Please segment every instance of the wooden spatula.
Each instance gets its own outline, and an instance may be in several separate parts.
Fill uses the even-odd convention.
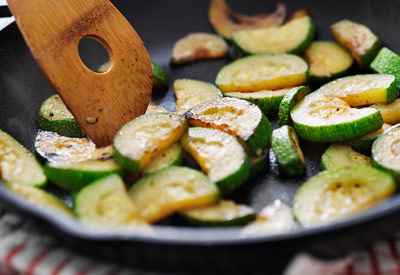
[[[133,28],[118,10],[108,0],[8,0],[9,7],[34,57],[52,85],[75,117],[86,134],[99,146],[103,146],[111,144],[115,133],[127,122],[144,113],[151,98],[152,82],[152,68],[149,56],[141,40]],[[80,40],[85,37],[93,38],[103,44],[110,56],[110,69],[105,73],[100,74],[92,71],[84,65],[79,55],[78,46]]]

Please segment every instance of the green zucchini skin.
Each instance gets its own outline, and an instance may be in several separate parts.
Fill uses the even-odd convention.
[[[379,52],[375,58],[370,65],[370,67],[374,72],[382,74],[390,74],[395,76],[396,80],[396,86],[399,91],[400,89],[400,56],[395,53],[384,46]]]
[[[282,127],[273,131],[271,138],[271,146],[276,155],[278,161],[280,166],[287,175],[292,176],[302,175],[305,171],[305,164],[303,155],[300,148],[298,144],[298,139],[296,134],[291,126],[282,126]]]
[[[371,166],[370,158],[355,151],[349,146],[344,145],[340,144],[331,144],[328,148],[323,154],[321,158],[321,170],[330,170],[344,167],[359,166]]]
[[[170,166],[178,166],[181,164],[182,160],[182,146],[180,142],[177,142],[177,143],[173,145],[169,148],[165,150],[162,154],[155,159],[148,165],[144,168],[143,173],[145,174],[149,173],[153,173],[159,170],[166,168]],[[158,159],[163,157],[163,154],[172,154],[170,155],[174,157],[173,158],[165,160]]]
[[[59,104],[64,105],[61,99],[58,95],[53,95],[44,101],[39,111],[38,120],[39,124],[44,130],[49,131],[55,132],[63,136],[80,138],[84,136],[84,134],[81,128],[75,119],[72,115],[66,115],[65,118],[59,119],[52,119],[52,114],[59,112],[64,110],[57,110],[57,106],[56,106],[51,103],[56,100],[61,101]],[[47,113],[46,110],[50,103],[55,108],[53,112]],[[65,110],[67,110],[66,106]]]
[[[374,142],[378,137],[391,127],[391,125],[384,123],[381,129],[380,129],[375,132],[373,132],[364,136],[363,136],[349,140],[343,141],[342,144],[350,146],[355,150],[363,154],[367,155],[371,155],[371,149]]]
[[[375,140],[372,146],[372,150],[371,157],[372,166],[391,175],[395,180],[397,184],[398,189],[400,185],[400,169],[395,169],[390,167],[384,163],[379,159],[378,154],[382,154],[381,153],[380,151],[385,149],[385,142],[388,137],[393,134],[400,132],[400,124],[396,124],[398,125],[395,125],[389,129]],[[384,156],[389,158],[392,157],[388,154],[393,154],[393,152],[388,152],[386,151]],[[390,146],[390,149],[392,149],[392,146]]]
[[[211,227],[230,226],[237,226],[244,225],[250,222],[255,220],[257,216],[255,211],[251,208],[245,205],[238,205],[231,201],[226,201],[222,200],[216,205],[209,207],[202,208],[185,211],[178,212],[179,216],[188,223],[197,226],[207,226]],[[200,217],[203,211],[215,211],[217,215],[220,210],[223,217],[215,218]],[[232,214],[226,211],[226,208],[231,209],[237,213]],[[196,215],[191,213],[196,212]]]
[[[305,96],[311,92],[310,88],[306,86],[299,86],[301,87],[296,87],[289,90],[287,94],[283,97],[281,102],[279,106],[278,117],[278,121],[280,126],[288,125],[292,125],[292,120],[290,116],[290,113],[295,104],[305,97]]]
[[[58,186],[63,189],[73,192],[79,191],[81,189],[85,186],[94,181],[112,174],[118,174],[122,176],[122,170],[118,167],[113,167],[109,169],[99,170],[93,170],[79,169],[79,167],[68,167],[64,168],[55,166],[49,163],[44,166],[44,171],[49,180],[50,181]],[[94,161],[93,163],[98,162]]]
[[[382,127],[383,121],[382,116],[379,111],[373,114],[373,115],[362,118],[357,121],[353,121],[350,123],[344,123],[335,125],[331,125],[335,128],[328,126],[313,126],[303,125],[293,121],[294,130],[295,129],[299,136],[305,139],[316,142],[326,142],[343,141],[351,139],[362,136],[371,132],[377,130]]]
[[[165,72],[160,66],[153,62],[152,61],[153,77],[153,88],[158,89],[167,89],[168,87],[168,78]]]
[[[245,153],[245,158],[243,163],[240,169],[239,169],[233,173],[222,179],[217,182],[216,183],[221,193],[221,196],[225,196],[230,193],[241,185],[248,179],[251,168],[251,164],[250,159],[247,153]]]

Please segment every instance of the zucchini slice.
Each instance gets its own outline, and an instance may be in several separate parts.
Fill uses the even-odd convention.
[[[359,75],[344,77],[328,83],[318,89],[315,93],[319,93],[327,96],[336,97],[345,101],[351,106],[354,107],[366,105],[370,105],[376,103],[389,103],[393,101],[397,98],[397,90],[394,76],[386,74],[366,74],[364,75]]]
[[[294,201],[294,211],[296,219],[305,227],[311,227],[330,223],[356,214],[391,196],[395,192],[396,186],[394,181],[391,176],[374,168],[359,166],[357,167],[348,167],[325,171],[304,183],[297,192]]]
[[[185,79],[179,79],[175,80],[173,85],[176,98],[176,108],[175,113],[182,114],[189,109],[202,102],[205,101],[222,97],[222,93],[218,88],[213,85],[209,83],[197,80]]]
[[[372,62],[370,68],[375,72],[383,74],[390,74],[396,77],[396,88],[400,90],[400,56],[395,53],[387,48],[383,47]]]
[[[377,103],[371,106],[372,107],[380,111],[381,112],[384,123],[392,124],[393,125],[399,123],[400,123],[400,99],[396,99],[396,100],[390,103],[386,104]]]
[[[153,79],[153,88],[158,89],[167,89],[168,87],[168,78],[165,72],[160,66],[153,62],[152,61]]]
[[[365,135],[382,127],[383,122],[381,114],[378,110],[371,108],[365,108],[359,109],[350,107],[348,103],[336,97],[329,97],[317,92],[315,92],[308,95],[296,105],[291,113],[294,127],[298,135],[303,138],[311,141],[320,142],[332,142],[346,140]]]
[[[246,101],[233,98],[220,98],[222,99],[211,100],[199,104],[185,112],[185,116],[191,125],[197,127],[201,127],[217,129],[237,137],[253,155],[260,155],[263,147],[265,147],[268,143],[269,138],[272,132],[272,127],[269,121],[257,106]]]
[[[279,110],[279,106],[283,98],[290,89],[282,89],[274,91],[265,90],[254,92],[245,93],[241,92],[235,92],[225,93],[224,96],[237,98],[245,100],[257,105],[266,116],[275,116]]]
[[[178,165],[181,163],[182,157],[182,148],[181,144],[178,142],[174,144],[169,148],[159,155],[144,168],[143,173],[153,173],[164,168],[174,165]]]
[[[310,81],[317,83],[322,83],[327,82],[342,76],[346,75],[352,66],[353,62],[353,58],[351,54],[344,48],[338,44],[333,42],[327,41],[314,41],[310,46],[305,52],[305,58],[309,65]]]
[[[292,120],[290,116],[290,113],[294,106],[302,99],[308,94],[311,92],[310,88],[306,86],[299,86],[301,87],[297,87],[293,88],[286,93],[281,102],[279,108],[278,117],[278,121],[280,126],[288,125],[292,125]]]
[[[291,231],[295,225],[294,220],[291,208],[284,204],[279,200],[277,200],[263,208],[261,212],[257,216],[255,221],[245,226],[240,233],[240,237],[249,237],[264,236],[274,234],[280,234]]]
[[[59,95],[53,95],[44,101],[40,108],[39,112],[39,116],[38,120],[40,125],[44,130],[49,131],[56,132],[62,136],[73,137],[83,137],[84,134],[81,129],[79,125],[62,100]]]
[[[294,129],[290,126],[285,125],[280,128],[273,131],[271,138],[271,146],[273,150],[276,155],[278,163],[285,173],[290,176],[302,175],[305,171],[305,162],[303,154],[299,145],[299,141]]]
[[[6,183],[18,183],[22,185],[28,185],[38,187],[42,187],[47,183],[47,179],[40,164],[30,152],[18,142],[4,131],[0,130],[0,178]]]
[[[372,145],[377,138],[392,126],[392,125],[385,123],[384,123],[381,128],[366,135],[356,138],[349,140],[348,140],[341,142],[345,145],[351,146],[353,149],[364,154],[369,155],[371,154],[371,149]]]
[[[372,165],[377,168],[388,173],[393,176],[397,183],[400,184],[400,124],[399,124],[392,127],[375,140],[372,147]]]
[[[265,171],[267,164],[269,160],[269,149],[267,146],[265,149],[264,147],[263,153],[259,156],[251,156],[250,158],[251,166],[248,179],[250,179],[254,178],[260,174],[264,171]]]
[[[216,202],[219,197],[219,191],[215,184],[208,179],[204,174],[198,171],[188,168],[172,166],[152,174],[146,175],[132,186],[129,191],[130,197],[142,216],[148,223],[152,223],[171,214],[176,211],[206,206]]]
[[[191,209],[179,212],[180,216],[188,222],[188,223],[199,226],[237,226],[246,224],[252,221],[256,218],[256,214],[254,210],[250,207],[246,205],[237,204],[233,201],[229,200],[220,200],[217,204],[201,208]]]
[[[186,133],[188,125],[186,121],[181,115],[166,113],[155,113],[143,115],[133,120],[122,127],[120,131],[115,135],[113,144],[114,148],[114,156],[116,161],[120,164],[123,169],[134,173],[138,173],[144,169],[151,161],[180,139]]]
[[[197,162],[205,174],[207,174],[211,181],[215,182],[223,196],[235,189],[245,181],[248,177],[250,169],[250,160],[242,145],[236,140],[236,138],[218,130],[203,128],[190,128],[187,134],[182,139],[182,144],[184,148]]]
[[[62,188],[73,192],[78,191],[83,187],[96,180],[111,174],[117,173],[121,174],[121,167],[112,159],[101,161],[97,161],[69,162],[57,162],[47,163],[44,168],[45,173],[49,180],[58,186]]]
[[[219,36],[214,34],[204,33],[192,33],[177,41],[173,47],[172,58],[171,60],[172,64],[181,64],[195,61],[196,60],[207,58],[211,59],[223,57],[228,55],[228,45],[224,39]]]
[[[334,143],[336,144],[331,144],[328,148],[323,154],[321,158],[321,168],[324,170],[330,170],[343,167],[360,166],[371,166],[371,161],[369,157],[355,151],[349,146],[344,145]]]
[[[336,40],[350,51],[357,62],[362,68],[367,69],[381,47],[381,44],[378,38],[370,29],[363,25],[353,22],[349,20],[343,20],[338,22],[331,26],[331,31],[333,36]]]
[[[283,23],[286,15],[286,6],[282,4],[278,4],[276,11],[270,14],[261,14],[253,16],[249,16],[244,14],[240,14],[232,11],[226,3],[226,0],[212,0],[209,9],[209,20],[215,31],[227,39],[231,39],[232,33],[234,31],[244,29],[266,27],[278,26]],[[233,21],[234,18],[237,22]]]
[[[308,70],[308,66],[306,62],[298,56],[289,54],[260,54],[241,58],[226,66],[221,69],[216,78],[216,84],[223,93],[234,92],[253,92],[263,90],[275,90],[297,86],[304,84],[307,80]]]
[[[145,222],[140,213],[131,200],[125,188],[124,182],[122,180],[118,175],[109,175],[109,176],[96,181],[82,189],[75,197],[75,205],[74,209],[77,216],[82,222],[89,224],[104,226],[139,226],[145,224]]]
[[[297,16],[281,26],[277,27],[261,28],[246,30],[241,30],[233,32],[232,39],[235,45],[246,54],[278,53],[287,53],[300,54],[309,46],[314,36],[315,31],[315,27],[310,17],[304,12],[302,12],[302,16]]]
[[[11,183],[6,185],[8,189],[29,202],[30,202],[36,206],[45,210],[53,210],[60,211],[71,216],[74,215],[72,211],[66,204],[56,197],[50,194],[45,191],[28,185],[17,183]]]
[[[36,137],[34,146],[37,154],[44,160],[50,162],[64,161],[77,162],[92,160],[104,160],[113,156],[112,146],[97,148],[95,144],[86,138],[73,138],[61,136],[54,132],[43,131],[39,131]]]

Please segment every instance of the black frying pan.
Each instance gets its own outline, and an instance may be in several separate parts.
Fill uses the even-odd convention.
[[[217,229],[176,226],[155,226],[156,235],[152,237],[109,235],[91,232],[74,222],[66,222],[45,213],[16,198],[0,186],[1,203],[35,221],[39,227],[56,236],[66,244],[89,255],[114,261],[120,264],[145,269],[177,272],[222,273],[280,272],[289,259],[297,252],[306,251],[322,257],[338,257],[366,246],[381,238],[389,236],[400,229],[400,196],[396,195],[365,213],[347,221],[313,229],[298,229],[290,233],[266,237],[243,239],[236,237],[240,228]],[[167,1],[154,0],[138,1],[112,1],[130,21],[143,40],[153,60],[165,69],[171,82],[178,78],[191,78],[213,82],[219,69],[231,60],[225,59],[201,61],[175,68],[169,67],[169,60],[174,42],[190,32],[213,32],[207,17],[208,1],[171,0]],[[30,54],[15,24],[0,31],[0,127],[32,150],[35,135],[38,129],[37,112],[42,102],[54,92]],[[317,26],[317,39],[331,40],[328,26],[341,19],[348,18],[367,25],[380,37],[385,45],[400,53],[400,39],[398,35],[400,1],[346,0],[304,1],[285,0],[290,14],[296,10],[304,8],[310,13]],[[276,163],[271,162],[264,175],[247,183],[229,196],[236,201],[246,203],[258,210],[278,198],[290,205],[297,188],[304,182],[304,178],[287,178],[279,172]],[[308,177],[315,175],[319,170],[320,157],[327,145],[302,141],[301,145],[306,154]],[[275,1],[240,0],[229,0],[230,4],[234,10],[251,14],[274,10]],[[96,67],[102,64],[101,51],[93,50],[92,45],[83,45],[81,50],[89,66]],[[171,87],[167,92],[154,94],[155,101],[170,110],[174,110],[174,95]],[[60,190],[50,186],[51,191],[70,203],[70,198]],[[275,128],[277,122],[272,118]]]

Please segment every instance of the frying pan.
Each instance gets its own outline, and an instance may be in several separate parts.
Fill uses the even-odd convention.
[[[340,257],[350,252],[367,246],[380,239],[394,234],[400,227],[400,197],[397,193],[392,198],[353,218],[330,225],[309,229],[298,228],[289,233],[262,237],[238,238],[239,228],[198,228],[181,226],[161,225],[154,226],[155,235],[151,236],[112,234],[89,231],[74,221],[67,221],[51,216],[19,199],[0,186],[0,200],[2,204],[31,220],[42,230],[57,237],[60,241],[76,250],[98,258],[110,260],[125,266],[133,266],[140,269],[198,273],[228,273],[280,272],[294,254],[304,250],[320,257]],[[152,59],[166,70],[171,82],[179,78],[190,78],[213,82],[220,68],[229,63],[230,59],[205,60],[174,68],[168,66],[174,42],[191,32],[213,32],[207,17],[209,1],[170,0],[166,1],[152,0],[140,1],[116,0],[112,1],[131,23],[144,42]],[[54,92],[32,57],[15,24],[11,24],[0,32],[0,128],[12,135],[24,145],[32,150],[34,138],[38,129],[37,113],[42,102]],[[329,0],[321,1],[305,0],[301,1],[285,0],[290,14],[296,10],[304,8],[310,13],[317,27],[317,39],[330,40],[329,25],[341,19],[348,18],[368,26],[380,37],[384,44],[400,53],[400,39],[398,35],[400,1],[348,0],[341,1]],[[281,172],[272,157],[265,174],[246,183],[229,197],[238,202],[249,204],[258,211],[277,198],[290,205],[298,187],[304,182],[304,178],[286,178]],[[319,172],[320,157],[327,145],[307,142],[302,139],[301,146],[305,153],[308,178]],[[235,11],[253,14],[274,11],[276,1],[230,0],[229,4]],[[82,45],[81,54],[86,56],[86,65],[96,67],[102,64],[101,51],[94,50],[92,45]],[[154,101],[173,112],[175,102],[172,87],[167,91],[153,93]],[[72,199],[64,192],[50,185],[49,190],[70,204]],[[276,119],[272,118],[273,127],[277,127]]]

